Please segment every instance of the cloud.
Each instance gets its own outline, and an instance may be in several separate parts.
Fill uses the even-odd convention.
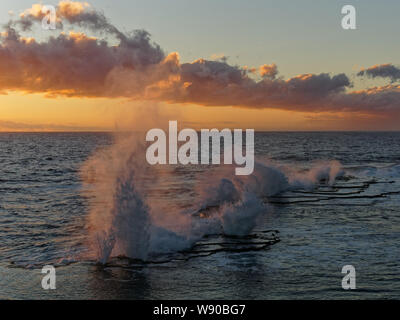
[[[260,65],[259,71],[261,76],[273,79],[276,77],[277,73],[278,73],[276,64],[268,64],[270,65],[265,64],[261,66]]]
[[[12,91],[37,92],[52,96],[125,98],[133,100],[143,100],[164,101],[172,103],[189,103],[210,106],[234,106],[250,108],[274,108],[298,111],[308,111],[393,112],[400,108],[400,88],[394,85],[372,88],[360,91],[351,91],[352,85],[346,74],[304,74],[287,79],[277,78],[278,69],[275,64],[265,64],[259,68],[261,79],[257,79],[253,68],[232,66],[224,58],[214,61],[199,59],[189,63],[181,63],[177,53],[165,54],[160,46],[151,41],[150,34],[143,30],[137,30],[127,33],[122,32],[108,21],[104,14],[81,2],[61,1],[57,7],[59,26],[68,24],[92,31],[96,37],[76,32],[63,32],[44,41],[40,42],[20,36],[29,24],[40,21],[41,15],[38,5],[25,12],[17,21],[11,21],[5,28],[0,37],[0,93]],[[369,69],[364,71],[366,75]]]
[[[45,131],[43,130],[52,131],[80,131],[78,132],[87,131],[106,131],[106,128],[96,127],[81,126],[71,125],[45,124],[32,124],[19,122],[0,120],[0,131],[24,131],[28,130],[37,131]]]
[[[361,70],[357,75],[360,76],[367,76],[371,78],[381,77],[384,78],[388,78],[393,82],[400,80],[400,69],[391,64],[383,64],[381,65],[376,65],[366,69]]]
[[[114,73],[129,72],[136,75],[137,82],[133,87],[141,89],[150,84],[149,82],[156,81],[155,76],[149,76],[153,68],[159,75],[168,63],[164,63],[164,53],[157,47],[151,46],[148,34],[139,30],[131,34],[128,44],[122,43],[117,46],[110,46],[104,41],[99,41],[95,38],[89,37],[82,33],[61,34],[57,37],[52,37],[46,42],[39,43],[33,40],[21,37],[15,29],[9,27],[2,34],[2,42],[0,46],[0,92],[15,90],[29,92],[42,92],[50,95],[57,95],[91,97],[98,97],[102,96],[111,97],[123,95],[122,91],[116,92],[114,83],[110,83]]]
[[[227,61],[229,57],[221,53],[222,54],[212,54],[210,58],[212,59],[210,60],[213,60],[227,62]]]

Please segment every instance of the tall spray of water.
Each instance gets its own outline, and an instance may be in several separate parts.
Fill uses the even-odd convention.
[[[232,166],[207,166],[194,169],[186,166],[149,166],[145,159],[144,134],[131,134],[117,138],[112,146],[98,151],[86,162],[81,171],[85,186],[84,190],[89,201],[88,227],[89,233],[89,243],[95,259],[105,264],[112,256],[124,256],[136,259],[146,260],[153,255],[189,249],[195,242],[208,234],[223,234],[241,236],[249,234],[256,227],[259,217],[268,211],[268,198],[287,190],[312,188],[322,180],[328,183],[333,183],[337,175],[341,173],[340,164],[336,162],[320,163],[307,170],[298,170],[277,165],[257,162],[252,175],[246,176],[236,176]]]
[[[111,147],[97,152],[87,161],[82,169],[82,174],[87,184],[86,192],[90,200],[90,212],[88,218],[88,226],[90,234],[90,243],[99,261],[105,263],[111,255],[123,255],[140,259],[146,259],[148,252],[150,233],[149,229],[151,222],[149,211],[140,189],[142,185],[139,181],[145,177],[147,168],[144,163],[136,160],[143,151],[143,146],[138,143],[138,139],[130,137],[121,138]]]

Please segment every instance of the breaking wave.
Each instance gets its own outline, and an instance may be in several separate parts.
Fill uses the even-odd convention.
[[[85,182],[84,189],[90,205],[87,224],[89,232],[88,238],[92,253],[97,261],[104,264],[113,257],[125,257],[147,261],[155,255],[181,251],[191,248],[205,236],[220,234],[228,236],[247,236],[254,230],[260,217],[271,210],[267,199],[288,190],[311,189],[322,182],[332,184],[338,176],[343,175],[340,163],[335,161],[318,163],[307,169],[290,168],[272,163],[256,162],[254,172],[249,176],[236,176],[232,166],[204,167],[191,173],[192,187],[188,181],[176,181],[180,168],[167,166],[149,166],[145,160],[145,146],[139,142],[145,140],[134,135],[118,139],[113,146],[97,151],[84,165],[80,171]],[[179,194],[183,193],[191,193],[192,203],[180,203]],[[187,188],[181,186],[188,184]]]

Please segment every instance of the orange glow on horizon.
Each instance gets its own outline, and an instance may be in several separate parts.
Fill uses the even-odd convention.
[[[207,107],[188,104],[174,104],[143,102],[133,102],[125,100],[111,99],[68,98],[60,97],[49,99],[39,94],[10,93],[12,94],[0,96],[0,131],[105,131],[147,129],[139,127],[144,123],[143,117],[156,120],[158,116],[163,122],[163,119],[178,120],[181,126],[197,129],[206,128],[252,128],[258,131],[315,131],[338,130],[396,130],[398,126],[378,125],[385,122],[385,117],[368,114],[339,112],[335,113],[314,113],[287,111],[272,109],[264,109],[260,110],[234,107]]]

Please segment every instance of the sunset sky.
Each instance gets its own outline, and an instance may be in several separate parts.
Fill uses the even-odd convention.
[[[88,2],[46,1],[41,3],[57,6],[58,28],[53,31],[41,29],[42,15],[36,2],[27,0],[2,0],[0,4],[0,21],[3,26],[0,38],[0,131],[85,131],[126,130],[140,124],[142,117],[160,117],[178,121],[193,128],[252,128],[259,130],[400,130],[400,43],[398,39],[400,4],[398,0],[372,1],[306,0],[302,1],[234,0],[121,0],[117,1],[93,0]],[[346,4],[353,4],[357,11],[357,30],[344,30],[341,26],[341,7]],[[146,30],[149,34],[130,30]]]

